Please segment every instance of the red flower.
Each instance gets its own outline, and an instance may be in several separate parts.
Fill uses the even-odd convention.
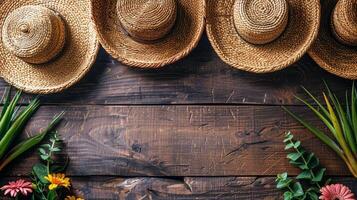
[[[8,185],[6,185],[0,188],[2,191],[6,191],[4,193],[4,195],[10,194],[11,197],[16,197],[20,191],[22,195],[26,196],[30,193],[32,193],[32,183],[30,182],[28,182],[22,179],[20,179],[14,182],[9,182]]]
[[[320,193],[321,191],[321,195],[319,198],[319,199],[324,200],[356,200],[354,196],[354,195],[349,188],[341,184],[331,184],[333,185],[328,185],[322,188],[321,187]]]

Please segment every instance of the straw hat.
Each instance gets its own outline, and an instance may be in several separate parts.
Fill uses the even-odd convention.
[[[120,61],[128,65],[145,68],[157,68],[174,62],[182,58],[191,52],[197,45],[204,30],[205,4],[205,0],[106,0],[92,0],[92,16],[101,44],[107,52]]]
[[[83,77],[90,68],[95,60],[99,47],[99,43],[93,27],[91,25],[89,7],[90,5],[89,0],[82,0],[78,1],[68,0],[2,0],[0,3],[0,25],[2,37],[1,38],[2,45],[0,47],[0,75],[8,82],[18,88],[31,93],[51,93],[58,92],[71,86]]]
[[[322,16],[320,32],[316,41],[308,52],[311,57],[323,68],[332,73],[345,78],[352,79],[357,79],[357,0],[321,0],[322,8]]]
[[[286,67],[295,62],[306,52],[316,37],[318,32],[320,16],[320,5],[319,0],[207,0],[207,29],[208,37],[213,47],[222,60],[232,66],[242,70],[258,73],[263,73],[276,71]]]

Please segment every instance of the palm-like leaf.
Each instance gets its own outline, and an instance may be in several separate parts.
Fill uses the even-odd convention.
[[[23,130],[26,124],[30,119],[36,111],[40,105],[38,97],[31,101],[29,105],[27,106],[20,112],[20,106],[17,106],[21,96],[21,91],[16,92],[16,94],[10,102],[10,90],[7,90],[4,95],[4,104],[0,116],[0,171],[8,164],[23,153],[38,144],[53,127],[58,123],[61,118],[63,114],[57,115],[54,119],[49,125],[46,130],[37,135],[22,142],[16,145],[12,145],[15,139]]]
[[[330,138],[327,134],[307,122],[284,107],[283,108],[285,111],[313,133],[323,142],[336,152],[345,162],[354,176],[357,177],[357,93],[353,84],[351,95],[351,103],[348,102],[348,96],[346,93],[346,109],[344,110],[338,99],[329,88],[325,82],[327,90],[327,96],[324,92],[323,94],[326,106],[325,108],[322,103],[306,89],[302,88],[313,101],[318,105],[318,109],[313,106],[309,103],[301,98],[297,97],[296,98],[307,106],[326,126],[335,138]]]

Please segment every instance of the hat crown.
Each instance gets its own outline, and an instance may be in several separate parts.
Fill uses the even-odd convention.
[[[37,64],[45,63],[52,59],[60,52],[64,45],[65,39],[65,27],[61,18],[54,11],[42,6],[24,6],[15,10],[8,15],[5,21],[3,30],[2,31],[2,38],[5,48],[18,57],[25,61],[25,62]]]
[[[245,40],[250,43],[255,44],[265,44],[271,42],[276,39],[282,34],[285,29],[287,25],[288,19],[288,3],[284,0],[240,0],[235,2],[233,9],[233,13],[234,23],[237,31],[240,36]]]
[[[354,46],[357,46],[357,0],[339,0],[337,3],[335,8],[332,14],[332,28],[335,36],[341,43]]]
[[[176,20],[177,10],[177,6],[175,0],[118,0],[117,5],[117,14],[122,27],[129,35],[135,39],[143,40],[147,41],[151,41],[163,38],[171,30],[174,25]]]

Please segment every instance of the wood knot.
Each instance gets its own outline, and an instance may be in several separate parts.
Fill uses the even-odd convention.
[[[175,0],[118,0],[117,5],[117,13],[118,17],[123,29],[132,37],[139,40],[150,41],[157,40],[162,38],[170,32],[175,23],[177,14],[177,6]]]
[[[4,27],[2,31],[2,38],[5,48],[18,57],[26,62],[36,64],[46,63],[55,57],[63,48],[65,41],[65,25],[60,16],[53,11],[43,6],[23,6],[11,12],[6,18],[4,23]]]
[[[336,39],[340,42],[346,45],[357,46],[357,0],[339,0],[337,3],[331,16],[331,21],[332,30]]]
[[[287,26],[288,18],[288,3],[284,0],[240,0],[235,2],[233,9],[233,13],[234,23],[237,31],[240,36],[245,40],[250,43],[255,44],[265,44],[273,41],[279,37],[283,32]]]

